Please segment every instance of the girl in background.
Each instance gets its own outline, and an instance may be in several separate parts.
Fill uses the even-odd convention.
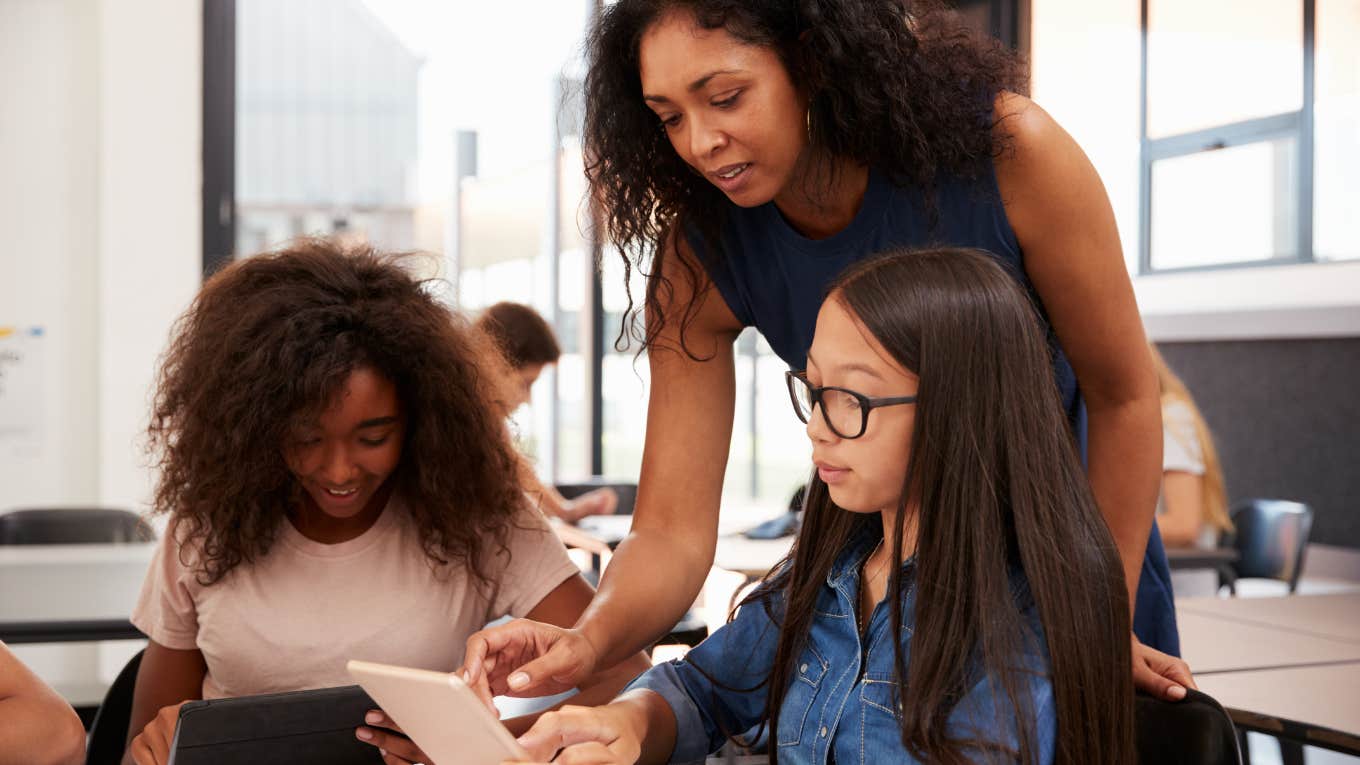
[[[532,307],[512,302],[499,302],[485,309],[477,319],[476,326],[492,339],[501,352],[508,367],[505,371],[506,382],[501,394],[507,417],[524,404],[529,402],[532,387],[546,366],[557,363],[562,353],[550,326]],[[530,500],[546,513],[571,523],[592,515],[614,514],[618,503],[617,493],[611,488],[603,487],[587,492],[573,499],[567,499],[554,487],[541,482],[528,458],[521,456],[519,469],[520,483]]]
[[[1170,368],[1153,345],[1152,352],[1160,383],[1164,440],[1162,488],[1158,510],[1158,520],[1165,543],[1169,546],[1211,549],[1217,547],[1221,535],[1233,528],[1227,512],[1227,501],[1223,473],[1211,433],[1189,390]]]

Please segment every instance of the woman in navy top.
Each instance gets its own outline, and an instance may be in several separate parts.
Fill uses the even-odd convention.
[[[521,694],[560,690],[598,663],[613,663],[665,632],[697,595],[711,564],[735,399],[733,343],[744,326],[756,326],[791,367],[801,366],[825,284],[846,265],[888,246],[942,244],[983,248],[1000,260],[1030,293],[1047,323],[1056,382],[1088,468],[1091,487],[1118,547],[1133,611],[1132,662],[1136,686],[1175,700],[1194,682],[1178,651],[1168,571],[1153,520],[1159,483],[1161,436],[1158,388],[1108,200],[1093,166],[1055,120],[1021,94],[1025,81],[1012,53],[962,32],[951,16],[920,3],[897,0],[620,0],[605,9],[590,39],[586,100],[587,175],[611,239],[646,279],[645,322],[632,325],[648,352],[652,375],[646,443],[632,534],[618,550],[590,611],[576,629],[564,631],[519,622],[473,636],[468,647],[469,676]],[[482,658],[492,654],[504,658],[484,677]]]
[[[614,703],[602,708],[573,707],[545,715],[520,739],[535,760],[575,763],[697,762],[734,734],[767,724],[772,763],[919,763],[999,762],[1123,765],[1134,762],[1128,614],[1119,558],[1090,492],[1051,381],[1043,333],[1025,293],[988,252],[951,248],[893,254],[861,261],[836,283],[819,314],[805,370],[787,374],[791,401],[806,427],[817,469],[795,549],[725,626],[680,661],[654,667]]]

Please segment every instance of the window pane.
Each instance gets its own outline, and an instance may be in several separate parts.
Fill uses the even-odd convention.
[[[731,443],[726,470],[723,491],[724,518],[728,518],[749,509],[756,495],[758,479],[753,473],[756,464],[754,449],[752,418],[753,414],[752,399],[755,382],[755,365],[752,351],[756,348],[758,333],[752,328],[747,328],[739,335],[736,345],[736,384],[735,409]]]
[[[346,233],[390,248],[411,249],[416,243],[416,209],[411,191],[417,154],[420,57],[377,18],[355,3],[303,2],[278,3],[265,0],[242,0],[237,7],[237,253],[250,254],[304,234]]]
[[[1148,0],[1148,134],[1152,139],[1301,109],[1302,100],[1302,4],[1270,0]]]
[[[1354,42],[1360,39],[1360,4],[1352,0],[1320,0],[1317,4],[1315,136],[1314,194],[1314,253],[1317,260],[1360,259],[1360,228],[1354,224],[1355,211],[1360,208],[1360,111],[1360,52]]]
[[[807,481],[811,472],[811,444],[806,434],[805,426],[794,413],[787,390],[784,374],[788,367],[762,340],[757,372],[758,397],[757,402],[759,477],[758,500],[762,506],[775,508],[786,506],[795,489]]]
[[[603,383],[603,468],[606,475],[624,480],[636,481],[640,473],[645,431],[647,401],[650,369],[645,356],[635,360],[636,342],[631,343],[627,350],[617,351],[613,346],[626,311],[628,295],[632,294],[636,305],[640,307],[644,292],[643,278],[634,271],[630,276],[629,291],[625,291],[622,259],[617,250],[608,247],[602,257],[602,300],[606,314]]]
[[[1152,169],[1151,254],[1153,269],[1162,269],[1296,257],[1297,245],[1297,145],[1291,137],[1157,161]]]

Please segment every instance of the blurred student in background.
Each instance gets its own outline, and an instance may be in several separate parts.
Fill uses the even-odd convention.
[[[504,355],[508,368],[502,396],[506,417],[530,400],[532,387],[547,366],[558,362],[561,352],[551,327],[532,307],[512,302],[499,302],[487,308],[477,320],[477,326],[494,340]],[[546,513],[572,523],[590,515],[613,514],[617,508],[618,496],[612,489],[605,487],[591,491],[573,499],[566,499],[554,487],[541,483],[527,457],[521,457],[519,473],[521,485],[530,498]]]
[[[1190,392],[1153,346],[1152,351],[1160,382],[1164,442],[1162,483],[1156,518],[1166,547],[1212,549],[1218,546],[1223,533],[1231,531],[1233,527],[1227,512],[1227,502],[1223,474],[1211,433]],[[1176,597],[1214,595],[1219,587],[1217,573],[1209,569],[1172,570],[1172,587]]]
[[[1211,433],[1190,392],[1153,346],[1152,350],[1159,377],[1164,438],[1162,487],[1158,509],[1158,523],[1167,547],[1197,547],[1207,549],[1217,547],[1221,534],[1233,528],[1228,516],[1224,478]]]

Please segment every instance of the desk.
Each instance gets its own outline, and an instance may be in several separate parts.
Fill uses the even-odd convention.
[[[56,642],[139,638],[143,637],[127,620],[137,600],[148,566],[156,548],[156,543],[129,544],[38,545],[0,546],[0,639],[9,642]]]
[[[1341,641],[1360,643],[1360,593],[1325,595],[1300,595],[1264,598],[1183,598],[1176,601],[1177,614],[1191,613],[1223,619],[1242,624],[1271,627],[1294,633],[1299,633]]]
[[[1197,678],[1199,687],[1222,704],[1239,727],[1262,732],[1304,744],[1360,755],[1360,662],[1335,665],[1224,673]]]
[[[1184,598],[1176,601],[1183,656],[1190,665],[1199,687],[1226,707],[1238,726],[1270,734],[1290,741],[1360,755],[1360,594],[1265,598]]]
[[[776,564],[786,556],[792,547],[794,540],[792,536],[771,540],[752,540],[739,535],[729,535],[718,538],[714,561],[716,567],[742,574],[749,580],[760,579]]]
[[[795,538],[791,536],[772,540],[751,540],[736,533],[721,535],[717,541],[714,563],[716,567],[742,574],[749,579],[756,579],[762,576],[788,553]],[[583,519],[575,526],[555,521],[552,527],[565,544],[588,551],[597,556],[609,553],[628,535],[632,522],[632,516],[624,515],[594,516]]]
[[[1181,640],[1182,655],[1196,677],[1218,673],[1360,661],[1360,642],[1350,642],[1267,626],[1240,622],[1178,608],[1177,617]]]

